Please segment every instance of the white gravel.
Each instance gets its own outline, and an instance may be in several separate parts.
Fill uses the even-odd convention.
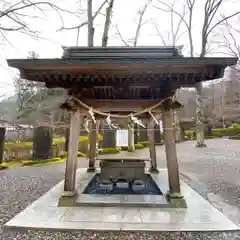
[[[65,164],[63,163],[56,164],[52,164],[30,167],[17,167],[0,171],[0,240],[29,240],[73,240],[77,239],[82,240],[128,240],[163,239],[172,240],[170,239],[179,240],[203,240],[207,239],[226,240],[240,240],[240,232],[202,233],[192,233],[194,232],[182,233],[177,232],[173,233],[157,233],[153,234],[147,233],[126,233],[106,232],[108,233],[100,232],[66,232],[60,233],[28,231],[28,233],[12,232],[3,232],[3,224],[9,220],[31,203],[37,199],[60,181],[64,178]],[[86,161],[82,162],[84,168],[86,166]]]

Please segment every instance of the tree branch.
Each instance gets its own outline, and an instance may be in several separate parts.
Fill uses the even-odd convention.
[[[136,31],[135,36],[133,42],[133,46],[137,46],[138,41],[140,34],[140,32],[142,25],[143,18],[146,11],[148,7],[152,0],[149,0],[147,4],[144,5],[143,9],[138,11],[138,13],[139,17]]]
[[[119,26],[115,26],[115,27],[117,31],[117,35],[118,35],[125,46],[129,46],[129,45],[124,39],[118,27]]]
[[[57,31],[68,30],[80,29],[81,28],[84,26],[86,26],[88,23],[88,21],[86,21],[76,26],[70,27],[64,27],[64,26],[57,30]],[[103,2],[98,9],[94,14],[92,18],[93,18],[93,20],[96,18],[104,6],[107,2],[107,0],[104,0]]]

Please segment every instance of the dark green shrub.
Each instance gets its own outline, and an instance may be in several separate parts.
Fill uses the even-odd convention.
[[[187,140],[190,140],[194,138],[194,130],[185,130],[184,132],[185,134],[185,138],[186,136]]]
[[[235,136],[239,134],[240,134],[240,128],[239,128],[235,126],[231,128],[216,128],[212,129],[212,136],[205,136],[205,139],[219,138],[225,136]],[[196,140],[196,137],[194,137],[194,130],[186,130],[185,133],[186,138],[189,140]]]
[[[122,146],[121,149],[123,151],[128,151],[128,146]]]
[[[216,128],[212,130],[213,136],[217,137],[230,136],[235,136],[240,134],[240,128]]]
[[[240,124],[236,123],[234,123],[234,125],[233,123],[231,127],[234,128],[240,128]]]
[[[236,140],[240,140],[240,135],[235,135],[237,136],[230,136],[229,139]]]

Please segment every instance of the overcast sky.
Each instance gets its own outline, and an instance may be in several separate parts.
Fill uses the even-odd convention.
[[[36,51],[40,56],[40,58],[59,58],[62,54],[62,46],[76,46],[76,30],[70,31],[64,31],[56,32],[62,25],[60,19],[55,12],[48,10],[45,16],[41,14],[42,20],[36,19],[30,19],[29,23],[32,28],[41,31],[41,37],[48,40],[40,39],[36,41],[27,36],[17,33],[9,33],[7,36],[8,41],[5,40],[0,46],[0,82],[1,94],[9,95],[13,95],[14,91],[13,83],[13,79],[19,72],[7,66],[6,59],[11,58],[26,58],[29,51]],[[117,34],[116,25],[117,25],[124,39],[127,40],[133,38],[136,31],[138,15],[137,10],[142,9],[147,0],[115,0],[114,10],[112,24],[109,37],[109,45],[115,46],[124,45]],[[157,25],[160,32],[162,33],[167,44],[172,45],[171,36],[168,40],[168,34],[170,27],[170,16],[150,5],[144,17],[145,24],[142,27],[138,45],[164,45],[156,30],[155,25]],[[201,26],[203,19],[203,4],[204,0],[196,0],[196,4],[194,14],[194,28],[193,28],[195,51],[197,55],[201,45],[200,36]],[[94,44],[100,46],[104,20],[104,16],[99,15],[94,22],[95,32]],[[62,8],[66,8],[72,11],[80,7],[84,9],[86,6],[82,0],[82,5],[76,0],[55,0]],[[80,19],[67,14],[63,15],[65,26],[70,27],[78,24],[86,20],[86,11]],[[231,2],[221,8],[221,13],[227,14],[233,12],[236,8],[240,9],[240,4],[239,0],[229,0],[225,2]],[[178,45],[184,45],[184,55],[188,56],[188,41],[187,34],[183,34],[178,41]],[[87,42],[87,28],[82,28],[80,32],[80,36],[78,46],[86,46]],[[102,1],[100,0],[94,0],[94,10],[98,8]],[[181,0],[178,0],[177,10],[181,13],[182,9]],[[23,12],[34,15],[38,14],[31,9]],[[186,30],[182,24],[179,34],[183,33]],[[153,5],[160,6],[157,0],[153,1]],[[9,26],[10,22],[4,21],[0,23]],[[175,18],[175,27],[177,26],[179,19]],[[218,39],[220,34],[225,34],[218,31]],[[0,2],[0,9],[3,9],[3,7]],[[216,50],[216,45],[212,45]],[[102,12],[105,13],[105,7]],[[217,56],[223,56],[221,53]],[[10,1],[14,2],[15,0]]]

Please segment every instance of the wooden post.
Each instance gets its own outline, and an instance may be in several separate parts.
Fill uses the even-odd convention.
[[[173,113],[174,125],[174,130],[175,142],[177,142],[177,143],[181,141],[181,136],[180,121],[179,113],[176,109]]]
[[[70,124],[70,134],[69,138],[68,157],[66,163],[65,177],[64,186],[64,191],[66,195],[74,195],[75,193],[75,178],[76,176],[77,158],[79,141],[80,127],[81,120],[80,111],[78,108],[76,111],[72,113]]]
[[[171,103],[170,102],[166,102],[164,107],[163,114],[163,125],[164,139],[166,155],[168,172],[169,188],[169,192],[170,196],[179,196],[181,195],[180,190],[180,185],[179,174],[177,156],[175,140],[174,134],[173,121],[173,111],[171,107]]]
[[[153,173],[158,173],[156,158],[156,152],[155,145],[154,132],[155,128],[154,130],[155,123],[153,118],[150,118],[147,127],[149,144],[150,156],[151,163],[150,172]]]
[[[133,152],[135,151],[134,136],[134,123],[129,123],[128,128],[128,150],[129,152]]]
[[[98,132],[98,122],[94,123],[92,120],[91,127],[91,131],[89,135],[89,142],[90,146],[89,153],[89,166],[87,171],[90,172],[95,172],[95,165],[97,152],[97,148]]]

